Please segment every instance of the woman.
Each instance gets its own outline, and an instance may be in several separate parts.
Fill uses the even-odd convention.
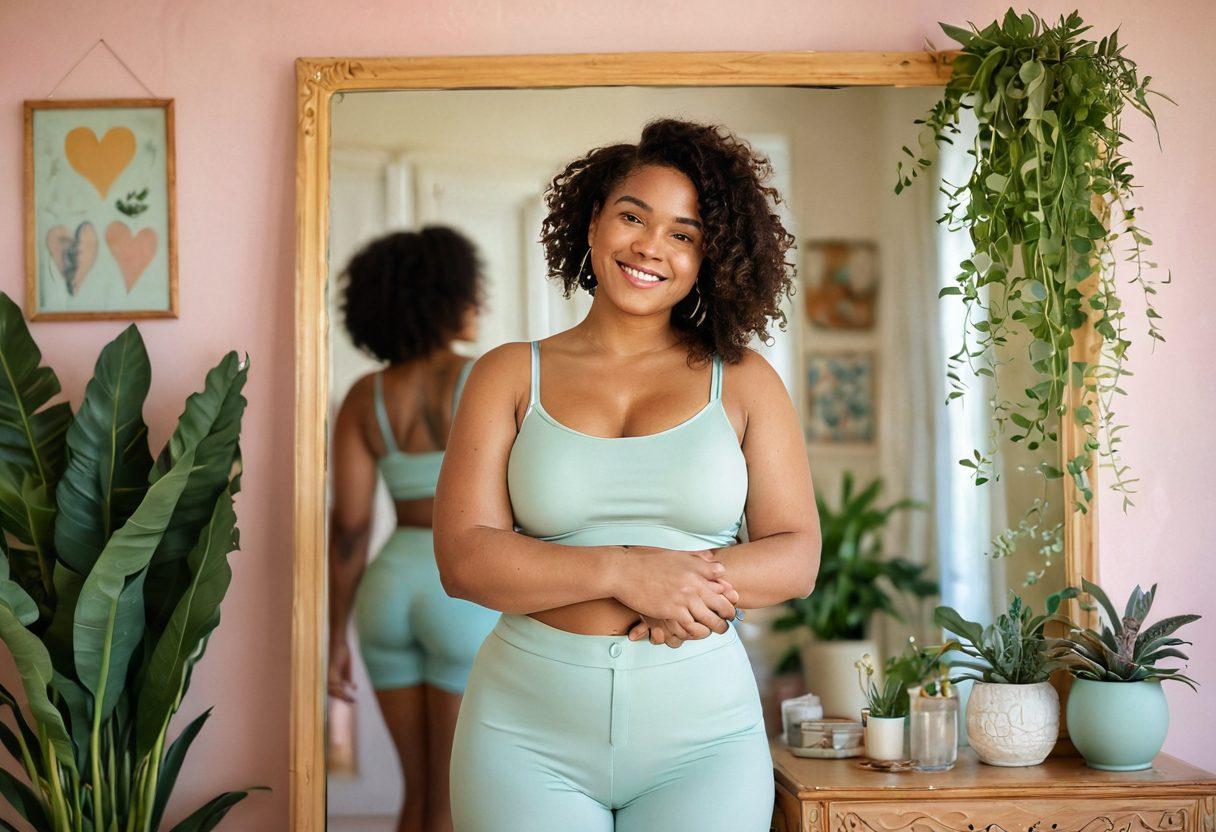
[[[457,832],[579,830],[763,832],[769,828],[775,787],[757,692],[746,655],[730,622],[738,609],[766,606],[810,593],[817,570],[819,536],[810,475],[796,415],[780,378],[746,343],[765,333],[791,283],[785,258],[792,241],[773,212],[767,162],[717,128],[664,119],[646,126],[639,143],[599,148],[570,164],[550,187],[543,239],[551,272],[569,293],[581,287],[595,296],[587,317],[574,328],[536,343],[503,345],[481,358],[472,370],[436,495],[436,543],[441,577],[448,593],[505,612],[477,656],[458,722],[452,762],[453,819]],[[745,515],[750,542],[735,545]]]
[[[448,770],[455,722],[472,659],[496,619],[498,613],[444,594],[435,563],[431,527],[435,487],[453,412],[471,363],[451,351],[452,340],[473,340],[480,293],[480,270],[473,244],[450,228],[430,227],[417,232],[391,234],[368,245],[352,259],[345,273],[343,320],[353,343],[388,366],[355,382],[336,417],[333,440],[333,492],[330,539],[329,695],[350,700],[353,694],[348,627],[353,608],[361,651],[379,704],[401,762],[407,790],[397,832],[451,830]],[[369,566],[365,565],[378,472],[394,500],[398,527]]]

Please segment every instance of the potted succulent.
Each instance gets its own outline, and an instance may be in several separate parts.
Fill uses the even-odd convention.
[[[869,622],[875,614],[882,613],[901,618],[892,596],[902,592],[921,598],[937,594],[938,584],[925,576],[925,566],[885,554],[882,534],[894,513],[924,507],[908,498],[883,507],[876,504],[884,483],[878,479],[856,493],[852,472],[844,472],[839,508],[831,508],[820,494],[816,499],[821,527],[822,545],[821,560],[815,591],[808,597],[787,601],[783,615],[774,621],[773,628],[781,632],[806,628],[813,637],[802,649],[802,664],[808,689],[820,697],[826,716],[857,718],[865,700],[851,679],[854,665],[862,654],[877,655],[877,645],[869,637]]]
[[[965,708],[968,741],[983,762],[999,766],[1029,766],[1043,762],[1057,740],[1059,725],[1059,696],[1048,680],[1051,672],[1062,666],[1069,649],[1065,640],[1045,637],[1044,628],[1049,621],[1065,621],[1057,612],[1061,602],[1078,594],[1076,589],[1070,587],[1047,598],[1047,615],[1034,615],[1021,598],[1011,592],[1010,608],[987,627],[963,619],[955,610],[941,605],[935,612],[935,623],[966,640],[955,645],[966,658],[950,660],[951,668],[961,668],[966,674],[960,678],[976,680]]]
[[[1163,659],[1189,659],[1178,647],[1190,643],[1173,635],[1179,628],[1200,618],[1197,614],[1171,616],[1146,627],[1145,622],[1155,597],[1156,584],[1147,592],[1135,587],[1120,617],[1105,592],[1098,586],[1083,579],[1083,589],[1098,604],[1105,620],[1100,630],[1072,628],[1067,636],[1068,660],[1074,678],[1069,693],[1066,713],[1070,738],[1091,768],[1120,771],[1148,769],[1164,742],[1168,725],[1168,706],[1160,685],[1163,680],[1176,680],[1196,690],[1197,683],[1177,669],[1157,666]]]
[[[871,759],[883,761],[899,761],[903,759],[905,719],[907,712],[907,696],[905,687],[898,679],[888,676],[880,688],[874,680],[875,668],[870,654],[864,654],[855,664],[858,677],[859,687],[867,706],[863,708],[866,756]]]

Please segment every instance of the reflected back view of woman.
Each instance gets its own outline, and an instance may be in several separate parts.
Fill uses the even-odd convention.
[[[433,499],[453,414],[472,363],[451,350],[453,340],[473,340],[481,292],[481,272],[473,243],[449,227],[428,227],[416,232],[393,233],[372,242],[353,257],[344,274],[342,313],[352,343],[387,366],[356,381],[337,414],[333,435],[330,540],[329,695],[350,700],[353,694],[348,626],[354,615],[360,651],[403,769],[406,796],[397,832],[442,832],[451,828],[448,771],[455,720],[474,655],[499,615],[471,602],[448,597],[441,586],[434,555],[431,525]],[[397,528],[368,566],[367,558],[377,477],[382,477],[395,504]]]

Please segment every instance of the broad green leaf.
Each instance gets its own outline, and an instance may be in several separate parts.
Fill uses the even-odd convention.
[[[0,602],[9,608],[21,624],[27,626],[38,619],[38,609],[32,597],[16,582],[10,578],[10,565],[7,554],[0,560]]]
[[[209,708],[189,723],[169,746],[164,755],[157,786],[150,826],[154,830],[159,829],[164,812],[177,780],[182,765],[191,745],[202,729],[211,713]]]
[[[203,640],[217,623],[220,606],[232,577],[226,556],[233,550],[236,519],[231,495],[225,490],[216,502],[210,522],[187,558],[191,581],[153,649],[138,700],[136,755],[140,757],[151,751],[173,713],[182,694],[187,665],[198,652]]]
[[[55,544],[59,557],[82,576],[88,573],[113,532],[123,524],[139,504],[147,489],[152,462],[142,410],[151,382],[151,369],[144,344],[134,324],[130,326],[101,351],[80,407],[67,434],[68,463],[55,494],[59,515],[55,527]]]
[[[169,832],[208,832],[216,827],[230,810],[253,791],[270,791],[262,787],[240,791],[227,792],[213,799],[175,826]]]
[[[188,481],[193,464],[195,448],[186,449],[168,472],[149,488],[140,505],[122,527],[110,538],[85,581],[76,604],[73,632],[77,676],[94,697],[103,720],[109,715],[121,694],[128,664],[144,630],[143,582],[147,567],[167,528]]]
[[[1123,631],[1121,620],[1110,600],[1102,588],[1082,577],[1082,589],[1101,605],[1107,616],[1108,622],[1116,637]]]
[[[65,436],[71,416],[70,406],[66,402],[46,407],[47,402],[61,392],[60,383],[51,368],[40,366],[41,353],[29,332],[21,310],[6,294],[0,292],[0,461],[12,463],[31,474],[36,484],[53,488],[62,473],[64,462]]]
[[[52,745],[55,757],[70,770],[75,771],[74,749],[61,715],[48,696],[48,687],[53,677],[53,666],[45,647],[39,639],[22,625],[9,606],[0,601],[0,639],[6,644],[21,676],[26,700],[36,722],[47,735]]]

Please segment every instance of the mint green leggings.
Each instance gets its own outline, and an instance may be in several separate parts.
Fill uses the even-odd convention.
[[[773,770],[753,674],[735,630],[671,648],[619,637],[578,635],[552,628],[527,616],[504,615],[477,654],[457,722],[451,769],[451,796],[455,832],[663,832],[681,830],[704,832],[768,832],[774,797]]]
[[[374,689],[380,690],[410,687],[425,683],[453,693],[463,693],[474,656],[499,617],[499,613],[472,603],[449,597],[442,587],[434,554],[432,529],[420,527],[397,527],[364,573],[356,595],[354,612],[360,650]]]

